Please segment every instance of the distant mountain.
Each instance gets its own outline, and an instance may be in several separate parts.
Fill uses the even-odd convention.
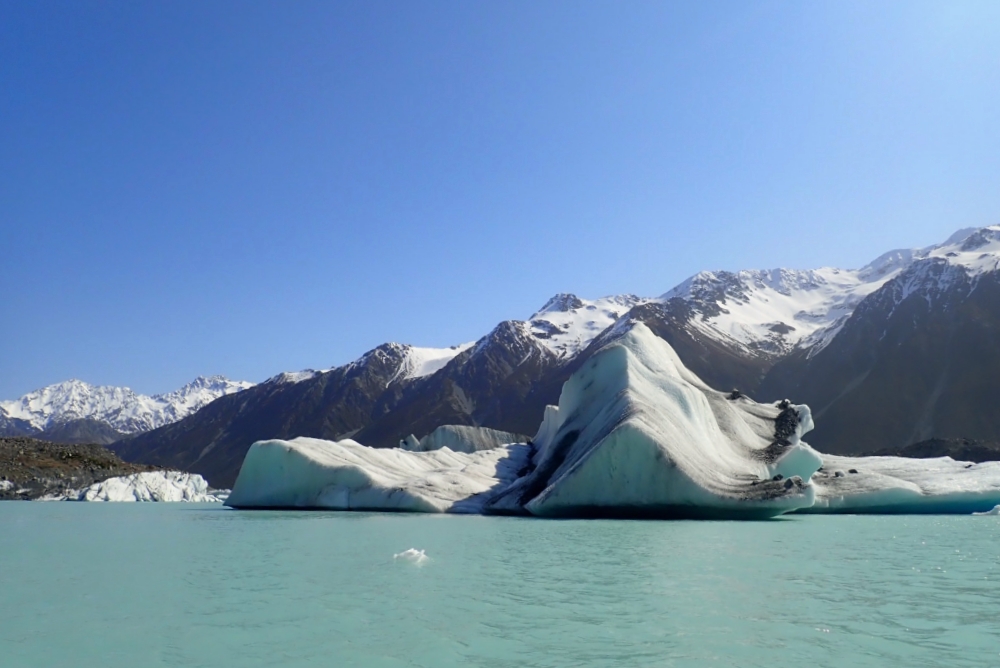
[[[82,418],[55,424],[33,436],[39,440],[64,444],[91,444],[108,445],[122,439],[126,434],[118,431],[104,422],[90,418]]]
[[[861,302],[828,345],[802,348],[778,362],[760,387],[765,396],[787,395],[811,406],[818,425],[810,440],[817,448],[836,454],[863,454],[901,447],[934,438],[969,438],[990,441],[1000,440],[1000,412],[995,408],[1000,397],[1000,226],[962,231],[943,244],[914,252],[909,265]]]
[[[676,350],[685,365],[714,388],[739,391],[765,402],[788,397],[811,405],[818,420],[811,442],[831,453],[868,454],[935,438],[1000,440],[1000,414],[991,408],[1000,385],[1000,229],[995,227],[962,230],[941,244],[926,248],[889,251],[861,269],[786,269],[701,272],[656,299],[624,295],[588,300],[566,293],[556,295],[526,321],[504,321],[476,343],[438,349],[386,343],[347,365],[330,370],[285,373],[237,395],[223,397],[183,420],[115,444],[125,458],[203,473],[214,485],[231,485],[247,448],[255,439],[300,437],[353,438],[371,446],[393,446],[410,433],[423,437],[441,424],[483,426],[515,433],[532,433],[541,420],[545,405],[557,402],[563,382],[631,322],[641,321]]]
[[[31,392],[16,400],[0,402],[0,435],[13,436],[45,434],[51,440],[62,434],[89,432],[100,438],[86,442],[105,442],[105,438],[114,434],[129,434],[147,431],[184,418],[219,397],[251,387],[251,383],[229,380],[221,376],[199,378],[172,393],[151,396],[141,395],[126,387],[96,386],[77,380],[66,381]]]

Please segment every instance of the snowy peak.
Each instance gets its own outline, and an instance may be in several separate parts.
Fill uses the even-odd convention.
[[[126,387],[97,386],[75,379],[51,385],[29,393],[16,400],[0,402],[0,417],[27,421],[35,430],[44,430],[56,425],[76,420],[89,419],[102,421],[121,433],[135,433],[150,430],[178,420],[197,410],[219,397],[250,387],[251,383],[229,380],[221,376],[199,378],[171,393],[151,396],[141,395]]]
[[[568,359],[583,349],[596,337],[633,307],[647,301],[634,295],[617,295],[594,300],[585,300],[571,294],[561,293],[551,298],[539,311],[532,315],[528,323],[530,334],[557,356]]]
[[[964,230],[956,234],[944,244],[926,249],[920,254],[927,259],[941,259],[954,266],[962,267],[971,278],[982,274],[1000,270],[1000,225],[975,229],[966,235]]]
[[[906,264],[901,256],[888,254],[884,260],[864,270],[844,270],[833,268],[810,270],[785,269],[701,272],[662,296],[660,300],[684,299],[693,311],[692,325],[713,337],[768,355],[782,355],[800,345],[810,345],[831,339],[859,302],[899,273]]]
[[[661,300],[683,299],[692,310],[691,325],[714,338],[770,356],[781,356],[796,348],[809,348],[811,355],[826,346],[840,330],[862,300],[897,278],[906,284],[892,287],[899,299],[925,286],[936,294],[966,277],[974,278],[984,273],[1000,270],[1000,226],[960,229],[944,243],[920,249],[898,249],[885,253],[858,270],[823,268],[812,270],[773,269],[768,270],[700,272],[661,296]]]
[[[173,392],[156,396],[152,399],[165,403],[169,410],[176,414],[178,419],[190,413],[195,411],[219,397],[253,387],[253,383],[243,381],[232,381],[220,375],[215,375],[208,377],[200,376],[190,383]]]

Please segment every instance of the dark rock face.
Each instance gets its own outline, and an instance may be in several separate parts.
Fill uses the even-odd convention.
[[[373,447],[395,447],[407,434],[426,435],[442,424],[481,426],[518,433],[535,433],[546,404],[537,405],[531,393],[540,378],[548,377],[561,362],[528,333],[525,324],[507,321],[433,375],[422,378],[398,380],[406,349],[393,343],[378,347],[356,362],[296,383],[265,383],[219,399],[181,421],[114,444],[113,449],[126,459],[200,473],[214,486],[229,487],[234,482],[248,447],[257,440],[305,436],[329,439],[353,438]]]
[[[71,444],[94,444],[107,445],[119,440],[125,436],[106,423],[98,420],[85,418],[69,421],[50,427],[34,436],[39,439],[56,443]]]
[[[968,461],[978,463],[989,461],[1000,461],[1000,441],[980,441],[964,438],[953,438],[947,439],[935,438],[916,443],[900,448],[883,450],[874,454],[885,456],[895,456],[917,458],[931,458],[948,456],[958,461]]]
[[[819,450],[836,454],[865,454],[898,449],[933,437],[995,440],[1000,434],[1000,413],[995,407],[1000,396],[1000,285],[996,272],[970,278],[963,269],[935,260],[918,263],[861,302],[839,334],[828,346],[811,357],[801,350],[776,364],[761,386],[760,394],[765,400],[789,395],[811,406],[817,424],[808,441]]]
[[[561,364],[560,360],[533,337],[522,323],[510,321],[500,324],[488,335],[432,376],[418,380],[408,387],[393,411],[385,411],[382,418],[360,431],[356,438],[364,444],[379,447],[394,447],[401,436],[410,433],[426,435],[442,424],[481,426],[509,432],[533,434],[541,421],[545,404],[539,403],[533,392],[541,380],[552,375]]]
[[[124,462],[108,449],[96,444],[82,445],[72,445],[53,443],[30,438],[0,438],[0,500],[28,500],[51,494],[59,494],[71,489],[80,489],[112,477],[123,476],[156,469],[155,467]]]
[[[254,441],[271,438],[292,438],[303,436],[332,439],[352,436],[382,413],[391,411],[401,396],[405,383],[395,384],[391,382],[402,364],[404,351],[400,345],[386,344],[371,351],[356,362],[299,382],[268,381],[238,393],[221,397],[194,414],[179,421],[113,444],[112,449],[127,460],[153,463],[161,466],[200,473],[215,486],[228,487],[234,482],[246,451]]]
[[[35,427],[29,422],[22,419],[9,417],[5,415],[0,415],[0,437],[12,437],[37,435],[40,430]]]

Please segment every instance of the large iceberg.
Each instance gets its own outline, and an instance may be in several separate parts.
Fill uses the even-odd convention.
[[[531,515],[545,517],[694,517],[758,519],[790,512],[957,513],[984,512],[1000,503],[1000,463],[973,464],[949,459],[919,460],[890,457],[848,458],[820,455],[800,439],[814,426],[809,407],[789,403],[759,404],[737,392],[723,393],[710,388],[685,367],[672,348],[641,323],[629,323],[608,336],[610,342],[592,355],[564,385],[558,406],[548,406],[536,436],[526,443],[501,443],[514,435],[471,427],[443,427],[421,440],[409,436],[397,449],[373,449],[351,440],[334,442],[308,438],[262,441],[251,446],[227,504],[237,508],[311,508]]]
[[[823,464],[817,454],[801,442],[801,435],[813,426],[809,410],[806,406],[758,404],[738,394],[713,391],[685,367],[672,348],[639,322],[623,335],[597,352],[564,384],[558,407],[549,407],[535,440],[534,470],[494,497],[485,507],[489,512],[527,512],[537,516],[704,517],[765,518],[814,504],[814,490],[807,480]]]
[[[472,453],[455,452],[446,447],[428,452],[413,452],[401,449],[373,449],[349,439],[335,442],[308,438],[260,441],[251,446],[226,505],[239,508],[319,508],[343,510],[385,510],[427,512],[479,513],[489,496],[517,479],[528,464],[531,450],[527,444],[514,444]]]

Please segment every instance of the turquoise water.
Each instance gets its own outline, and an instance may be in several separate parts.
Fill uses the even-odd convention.
[[[548,521],[530,519],[304,512],[238,512],[214,506],[175,504],[53,504],[0,502],[0,666],[490,666],[850,666],[983,666],[1000,664],[1000,517],[799,517],[763,522]],[[411,547],[424,549],[430,558],[423,566],[393,560],[393,554]]]

